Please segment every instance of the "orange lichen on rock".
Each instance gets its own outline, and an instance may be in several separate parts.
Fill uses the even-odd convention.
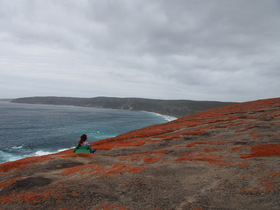
[[[273,185],[273,183],[272,183],[268,180],[269,179],[264,177],[262,178],[257,179],[262,183],[263,187],[268,191],[274,191],[275,189]]]
[[[237,146],[230,148],[230,150],[235,152],[238,151],[243,148],[248,147],[246,146]]]
[[[212,152],[216,152],[221,151],[224,149],[212,148],[203,148],[203,151],[207,153]]]
[[[157,162],[163,159],[156,157],[151,157],[143,156],[141,157],[130,157],[130,159],[129,157],[130,161],[134,162],[143,161],[145,163],[150,163]],[[128,158],[126,157],[119,157],[120,160],[124,160]]]
[[[203,144],[214,145],[223,145],[225,142],[222,140],[218,140],[214,141],[200,141],[192,142],[187,145],[187,147],[193,147],[199,144]]]
[[[246,193],[255,194],[266,191],[278,191],[279,189],[279,184],[275,185],[277,186],[273,185],[276,183],[280,183],[279,182],[278,178],[277,181],[275,178],[273,181],[273,178],[278,177],[280,174],[279,172],[272,172],[270,173],[264,177],[258,178],[257,181],[259,182],[258,186],[250,188],[251,189],[243,189],[242,188],[241,193]]]
[[[214,119],[210,119],[209,118],[208,123],[213,123],[224,122],[228,122],[240,119],[244,119],[245,118],[238,116],[240,117],[233,117],[219,116],[221,117],[217,117]]]
[[[239,163],[235,166],[243,167],[246,167],[250,165],[250,163],[248,162],[241,162],[243,163]]]
[[[264,144],[260,145],[253,145],[247,146],[245,147],[250,147],[251,149],[250,153],[246,154],[241,154],[240,157],[243,158],[264,157],[262,156],[279,156],[280,154],[280,144]]]
[[[49,198],[54,198],[58,199],[64,197],[67,192],[67,190],[63,189],[53,189],[42,192],[36,191],[22,191],[19,193],[13,193],[6,195],[0,197],[0,202],[4,204],[5,203],[14,202],[18,202],[22,203],[23,202],[37,204],[45,201],[51,199]]]
[[[148,151],[139,152],[129,153],[126,155],[124,156],[128,156],[143,155],[162,155],[170,151],[166,149],[162,150],[158,150]]]
[[[256,133],[249,133],[249,137],[250,135],[254,140],[258,140],[259,139],[259,135]]]
[[[0,183],[0,189],[4,188],[14,183],[18,180],[22,178],[19,177],[15,177],[17,178],[14,178],[8,181]]]
[[[181,133],[181,135],[188,135],[186,136],[193,135],[203,135],[205,131],[204,131],[200,129],[196,129],[198,130],[189,131]]]
[[[108,167],[109,166],[95,165],[87,164],[85,165],[81,165],[66,169],[63,170],[62,174],[67,175],[78,173],[82,175],[87,175],[92,176],[97,175],[100,177],[102,177],[119,173],[123,172],[136,173],[140,172],[141,171],[147,167],[136,167],[128,165],[120,164],[115,164]]]
[[[259,188],[257,187],[253,187],[250,189],[241,189],[240,193],[241,191],[242,195],[243,193],[246,194],[257,194],[259,192]]]
[[[99,166],[88,164],[84,165],[81,165],[70,168],[64,169],[63,172],[64,175],[69,175],[75,173],[80,173],[81,175],[89,173],[96,173],[94,172],[99,171],[103,169],[104,168],[103,166]]]
[[[193,207],[192,206],[191,210],[203,210],[203,208],[199,207],[195,207],[197,206]]]
[[[130,159],[132,162],[136,162],[141,161],[145,158],[143,157],[130,157]]]
[[[163,155],[169,151],[170,150],[158,150],[154,151],[151,151],[137,152],[126,154],[127,155],[118,156],[118,158],[120,161],[124,161],[128,159],[129,159],[133,162],[142,161],[146,163],[150,163],[157,162],[161,160],[162,160],[162,155]]]
[[[256,126],[249,126],[245,127],[239,130],[234,131],[236,132],[242,132],[258,127]]]
[[[168,123],[164,123],[166,124],[156,125],[149,126],[141,129],[140,129],[129,132],[118,136],[113,139],[115,139],[119,141],[135,139],[150,137],[152,137],[168,133],[173,132],[177,128]]]
[[[268,99],[253,101],[242,103],[237,103],[222,107],[206,111],[193,115],[188,116],[188,117],[192,117],[194,118],[198,116],[206,118],[214,117],[215,118],[219,116],[219,114],[222,118],[222,115],[229,115],[238,113],[239,114],[245,114],[240,116],[239,117],[238,115],[236,120],[241,119],[256,119],[258,118],[249,115],[247,114],[257,112],[267,108],[268,107],[278,107],[279,105],[279,98],[274,98],[272,99]],[[228,119],[228,121],[231,121],[235,119],[233,117],[232,119]]]
[[[96,148],[98,150],[109,150],[114,148],[125,147],[142,146],[146,143],[146,139],[138,139],[140,140],[120,141],[113,141],[105,142],[102,144],[93,144],[94,148]]]
[[[7,172],[11,170],[16,169],[18,171],[28,166],[35,166],[32,164],[44,162],[52,159],[49,154],[45,156],[35,157],[30,157],[15,161],[5,163],[1,164],[0,168],[0,172]]]
[[[146,163],[150,163],[157,162],[161,160],[161,158],[153,157],[149,157],[151,158],[147,157],[145,158],[144,159],[145,164]]]
[[[271,177],[280,177],[280,171],[278,172],[271,172],[266,176]]]
[[[238,126],[246,124],[245,122],[237,122],[235,123],[229,123],[220,125],[216,125],[208,126],[208,129],[213,129],[226,128],[230,128],[236,126]],[[206,126],[205,128],[207,128]]]
[[[60,153],[56,155],[58,155],[63,158],[74,158],[81,157],[86,158],[91,157],[95,154],[91,153],[73,153],[73,151],[69,152],[71,153],[64,153],[60,154]]]
[[[231,166],[232,164],[230,162],[222,160],[223,157],[221,156],[218,157],[214,155],[205,153],[189,154],[183,153],[175,160],[180,162],[183,161],[204,161],[209,163],[210,164],[221,166]]]
[[[106,171],[101,177],[105,176],[112,175],[123,172],[138,173],[146,168],[147,167],[135,167],[128,165],[118,164],[114,164],[111,168],[111,169],[106,170]]]
[[[159,138],[161,138],[163,140],[172,140],[177,139],[181,137],[181,134],[179,133],[175,133],[177,134],[172,134],[164,136],[159,136]]]
[[[114,138],[105,139],[94,143],[91,145],[100,150],[109,150],[114,148],[136,146],[141,146],[145,144],[154,141],[149,141],[149,139],[154,138],[159,138],[162,140],[170,140],[177,139],[185,135],[189,136],[198,135],[204,135],[207,129],[213,129],[226,128],[240,125],[245,124],[244,119],[257,119],[256,117],[248,115],[248,111],[254,113],[254,111],[265,107],[270,104],[278,104],[279,99],[271,99],[269,100],[261,100],[252,102],[248,102],[239,104],[234,104],[224,107],[222,107],[191,115],[178,119],[178,120],[162,124],[149,126],[145,128],[132,131],[125,134],[120,135]],[[193,130],[179,132],[177,131],[183,128],[190,128],[208,124],[204,127]],[[248,126],[248,127],[235,131],[240,132],[248,130],[253,128],[256,126]],[[243,113],[242,115],[236,116],[234,112]],[[219,123],[225,123],[227,124],[216,124]]]
[[[249,158],[267,156],[279,156],[280,154],[280,144],[262,144],[258,145],[240,146],[230,148],[231,151],[235,151],[235,152],[240,150],[241,149],[246,148],[250,149],[250,152],[247,154],[240,154],[240,157],[243,158]]]

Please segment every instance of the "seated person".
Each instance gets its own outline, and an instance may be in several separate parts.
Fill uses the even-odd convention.
[[[80,141],[79,141],[77,146],[74,150],[74,153],[83,152],[89,153],[93,153],[97,150],[96,149],[92,149],[90,145],[87,140],[87,136],[88,135],[84,134],[80,137]]]

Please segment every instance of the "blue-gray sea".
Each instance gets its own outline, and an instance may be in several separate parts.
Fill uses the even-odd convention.
[[[102,139],[116,136],[123,133],[155,124],[163,123],[175,119],[170,117],[148,112],[97,108],[59,105],[25,104],[17,103],[12,103],[4,101],[0,101],[0,163],[8,162],[27,157],[45,155],[61,151],[75,147],[81,135],[85,133],[88,135],[88,141],[93,142]]]

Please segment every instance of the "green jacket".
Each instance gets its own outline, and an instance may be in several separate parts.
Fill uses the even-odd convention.
[[[87,146],[76,146],[75,150],[74,148],[74,153],[82,153],[80,152],[87,153],[91,153],[91,146],[89,145],[85,145]]]

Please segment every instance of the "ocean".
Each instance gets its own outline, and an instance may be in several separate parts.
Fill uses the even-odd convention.
[[[119,110],[113,109],[106,109],[90,107],[83,107],[59,105],[26,104],[16,103],[12,103],[5,101],[0,101],[0,163],[12,161],[27,157],[44,155],[54,153],[75,147],[81,135],[85,133],[88,135],[88,141],[93,142],[98,140],[116,136],[133,130],[145,127],[150,125],[162,123],[176,119],[171,117],[142,111]]]

